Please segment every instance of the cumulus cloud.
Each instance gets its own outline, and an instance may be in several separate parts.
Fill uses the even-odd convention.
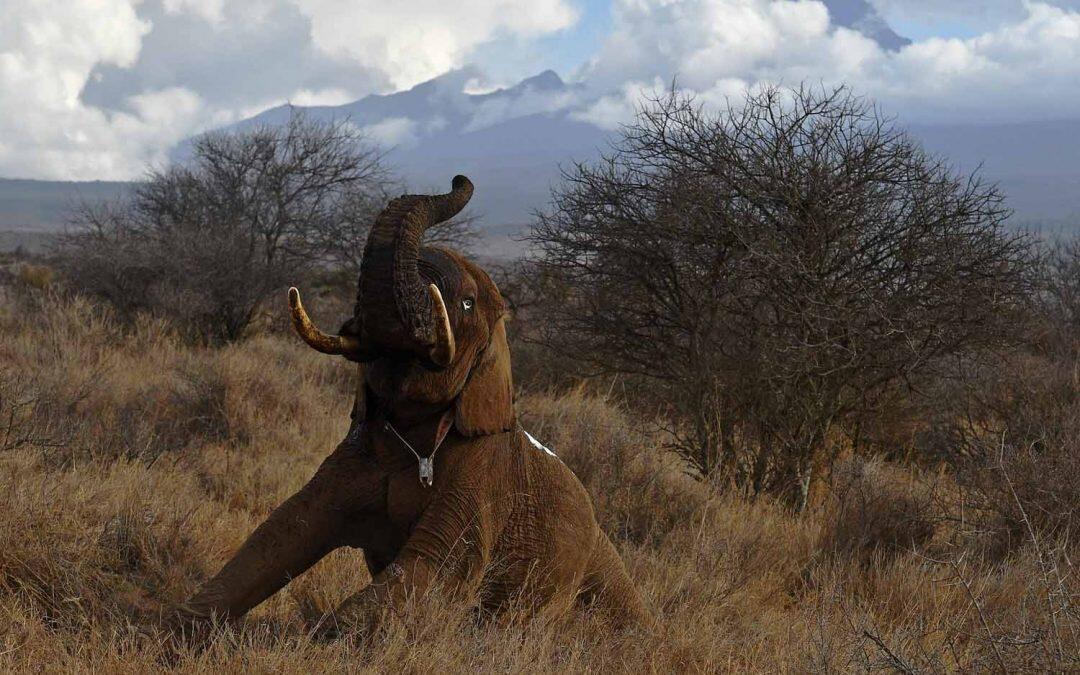
[[[615,0],[615,29],[591,64],[585,77],[593,86],[619,85],[627,81],[677,78],[682,86],[706,92],[717,83],[735,78],[749,80],[810,77],[817,73],[839,79],[850,75],[867,60],[881,58],[882,50],[875,42],[855,31],[831,25],[828,9],[823,3],[803,0],[686,0],[680,3],[663,0]]]
[[[315,90],[306,89],[302,88],[293,93],[288,99],[291,104],[302,107],[317,106],[338,106],[355,100],[356,96],[346,88],[330,88]],[[253,114],[261,111],[257,110]]]
[[[860,93],[871,95],[908,121],[1002,121],[1075,115],[1080,99],[1080,11],[1058,4],[1026,2],[1018,19],[970,39],[933,38],[891,52],[860,33],[834,25],[826,3],[809,0],[616,0],[614,30],[586,72],[585,79],[606,94],[576,115],[610,127],[640,99],[642,86],[677,77],[681,86],[699,93],[705,101],[719,100],[759,82],[847,84]]]
[[[214,25],[220,25],[224,20],[225,0],[163,0],[163,7],[169,14],[177,14],[185,11],[189,11],[203,18],[208,22]]]
[[[627,82],[620,86],[618,92],[602,95],[570,113],[573,119],[590,123],[604,130],[611,131],[618,129],[620,125],[632,120],[642,97],[651,92],[661,92],[666,85],[660,78],[656,78],[650,83],[635,81]]]
[[[890,58],[871,58],[859,63],[852,76],[854,85],[878,96],[908,116],[932,119],[972,119],[976,121],[1073,117],[1080,102],[1080,89],[1075,85],[1080,79],[1080,11],[1032,1],[1025,6],[1026,15],[1020,20],[969,39],[934,38],[915,43]]]
[[[93,68],[100,62],[126,68],[137,60],[142,40],[151,27],[137,16],[128,0],[6,0],[0,7],[0,137],[6,140],[0,148],[0,174],[22,176],[74,176],[86,178],[129,177],[139,166],[154,159],[165,143],[174,142],[202,112],[198,97],[181,88],[150,89],[130,98],[130,111],[114,115],[83,104],[79,95]]]
[[[442,0],[417,0],[410,2],[387,2],[383,0],[296,0],[301,8],[311,18],[313,39],[320,49],[341,57],[377,65],[389,77],[395,88],[406,88],[460,66],[474,48],[501,35],[532,37],[570,27],[578,15],[566,0],[461,0],[455,3]]]
[[[150,164],[164,161],[169,148],[192,133],[232,121],[245,112],[257,111],[294,96],[309,102],[342,102],[345,96],[332,85],[342,81],[385,85],[385,78],[357,77],[359,69],[343,67],[329,59],[308,58],[287,39],[300,36],[300,44],[310,44],[307,21],[297,9],[282,12],[280,0],[258,0],[244,4],[208,0],[6,0],[0,4],[0,138],[0,176],[70,179],[127,179],[137,176]],[[294,75],[307,65],[314,74]]]
[[[138,5],[138,16],[153,27],[143,38],[142,47],[133,63],[123,66],[103,62],[95,68],[81,95],[89,105],[108,110],[126,110],[128,98],[145,90],[181,86],[196,92],[212,109],[236,111],[265,108],[287,100],[308,105],[337,104],[391,86],[385,75],[367,64],[332,57],[313,44],[311,20],[290,0],[249,0],[225,3],[215,0],[148,0]]]

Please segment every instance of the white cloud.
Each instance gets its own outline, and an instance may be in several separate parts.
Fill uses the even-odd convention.
[[[418,0],[410,2],[387,2],[383,0],[295,0],[311,20],[314,43],[318,48],[344,59],[354,59],[376,67],[387,74],[396,88],[406,88],[463,65],[473,48],[500,36],[532,37],[570,27],[577,19],[576,11],[564,0],[460,0],[456,2],[441,0]]]
[[[463,93],[470,95],[478,95],[491,93],[501,88],[501,85],[485,81],[482,77],[476,76],[467,80],[463,89]]]
[[[319,90],[301,89],[296,91],[289,98],[290,103],[301,107],[318,106],[333,106],[342,105],[356,99],[355,95],[347,89],[341,88],[328,88]]]
[[[221,25],[224,20],[225,0],[163,0],[164,9],[170,13],[177,13],[187,11],[201,17],[211,24],[216,26]]]
[[[81,91],[96,63],[127,67],[137,59],[142,39],[151,27],[138,18],[131,3],[125,0],[6,0],[0,7],[0,135],[6,142],[0,149],[0,175],[67,177],[94,179],[130,177],[146,162],[160,156],[201,113],[198,98],[180,88],[146,92],[130,99],[131,112],[108,114],[80,102]]]
[[[566,90],[554,92],[534,90],[530,88],[516,96],[493,97],[480,103],[473,112],[463,131],[471,132],[495,125],[504,121],[529,115],[559,111],[570,107],[579,102],[580,98],[577,92]]]
[[[680,2],[661,0],[615,0],[615,29],[591,65],[586,76],[595,85],[616,84],[633,79],[649,81],[656,77],[669,81],[676,75],[682,85],[704,91],[724,78],[758,78],[785,74],[799,70],[808,72],[820,70],[831,74],[850,69],[853,56],[877,52],[877,47],[871,40],[846,29],[834,29],[830,24],[828,11],[823,3],[804,0],[687,0]]]
[[[377,123],[365,126],[362,130],[370,138],[383,147],[388,147],[402,145],[411,145],[417,141],[417,124],[414,120],[404,117],[392,117],[381,120]]]
[[[906,112],[932,118],[1018,119],[1076,116],[1080,103],[1080,13],[1040,3],[1031,3],[1023,20],[970,39],[934,39],[913,44],[892,58],[873,63],[858,73],[861,86],[870,91],[881,90],[886,92],[883,98]]]
[[[643,95],[650,91],[655,92],[661,91],[664,87],[664,82],[659,78],[655,78],[651,85],[636,81],[627,82],[621,86],[618,93],[604,95],[581,108],[571,113],[571,118],[590,123],[604,130],[611,131],[618,129],[620,125],[632,120]]]
[[[641,83],[677,78],[681,86],[699,93],[706,102],[719,100],[757,82],[849,84],[856,92],[873,96],[909,121],[951,120],[984,121],[1076,116],[1080,101],[1080,12],[1043,2],[1025,2],[1019,19],[971,39],[929,39],[892,53],[858,32],[831,25],[825,3],[811,0],[616,0],[615,29],[587,70],[584,78],[601,92],[616,90],[577,114],[609,128],[640,99]]]

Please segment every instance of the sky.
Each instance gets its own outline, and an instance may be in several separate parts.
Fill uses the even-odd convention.
[[[165,160],[169,149],[189,135],[239,120],[281,103],[336,105],[370,94],[398,91],[467,65],[482,73],[480,88],[507,85],[550,68],[579,85],[581,94],[565,102],[568,114],[606,128],[627,120],[643,92],[661,87],[674,77],[707,104],[717,103],[761,82],[847,84],[909,122],[995,122],[1080,118],[1080,0],[529,0],[413,0],[393,3],[371,0],[1,0],[0,5],[0,176],[57,179],[128,179]],[[897,50],[886,49],[859,31],[837,24],[841,7],[865,9],[913,43]]]

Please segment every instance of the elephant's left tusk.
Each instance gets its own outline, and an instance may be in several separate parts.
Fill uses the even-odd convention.
[[[350,336],[332,335],[326,334],[316,327],[307,314],[302,304],[297,287],[290,287],[289,295],[290,312],[293,326],[299,336],[312,348],[322,353],[333,355],[356,355],[362,350],[359,340]]]

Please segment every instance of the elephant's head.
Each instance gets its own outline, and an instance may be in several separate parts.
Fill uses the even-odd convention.
[[[300,336],[314,349],[362,363],[363,395],[384,408],[434,409],[454,405],[457,430],[466,435],[484,435],[509,429],[514,421],[509,353],[504,325],[506,310],[500,291],[484,271],[454,251],[422,245],[424,230],[459,213],[471,198],[474,185],[460,174],[453,179],[451,192],[439,196],[405,195],[393,200],[375,220],[366,242],[353,317],[334,336],[322,332],[310,322],[295,288],[289,290],[293,324]]]

